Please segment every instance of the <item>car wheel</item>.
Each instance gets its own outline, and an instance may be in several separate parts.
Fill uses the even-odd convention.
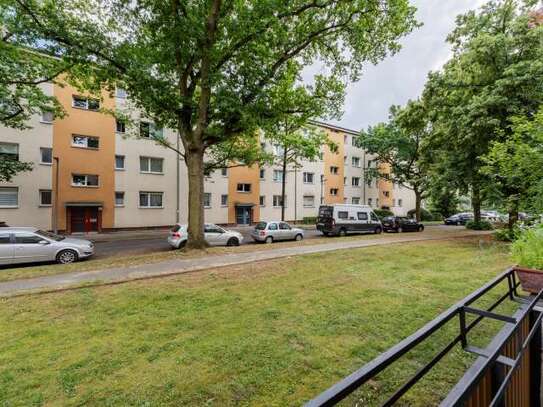
[[[267,238],[266,236],[265,243],[269,244],[273,243],[273,238],[272,236],[268,236]]]
[[[396,233],[402,233],[403,231],[402,227],[400,227],[402,226],[398,227],[396,231],[398,232]]]
[[[78,260],[78,254],[74,250],[66,249],[67,250],[63,250],[57,254],[56,259],[57,262],[61,264],[69,264],[74,262]]]
[[[234,237],[231,237],[227,242],[227,246],[239,246],[239,244],[240,244],[238,239]]]
[[[301,241],[303,239],[303,235],[302,234],[298,234],[295,236],[295,240],[297,241]]]
[[[324,236],[327,236],[325,237],[329,236],[329,233],[328,232],[322,232]]]
[[[424,226],[422,225],[421,225],[418,227],[418,231],[421,232],[425,231],[424,230]]]
[[[338,233],[339,236],[342,237],[346,236],[346,230],[343,228],[341,228]]]
[[[374,233],[376,234],[380,234],[382,233],[382,229],[381,227],[377,227],[374,229]]]
[[[180,249],[184,248],[186,246],[187,240],[183,240],[185,241],[180,242],[177,248]]]

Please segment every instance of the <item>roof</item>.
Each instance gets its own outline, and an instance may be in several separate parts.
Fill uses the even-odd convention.
[[[40,229],[36,228],[37,227],[2,227],[0,230],[0,232],[14,232],[19,231],[34,232]]]
[[[313,125],[325,128],[339,132],[347,133],[353,135],[359,135],[360,132],[355,130],[349,129],[342,127],[330,124],[315,120],[310,120],[309,123]]]

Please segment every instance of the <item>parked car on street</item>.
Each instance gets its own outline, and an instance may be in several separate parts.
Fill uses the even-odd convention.
[[[453,215],[449,217],[444,220],[445,225],[465,225],[466,223],[474,218],[472,213],[464,212],[466,213],[461,213]]]
[[[53,261],[63,264],[71,263],[81,259],[91,257],[94,253],[94,244],[88,240],[71,238],[58,235],[31,227],[5,227],[0,230],[0,265],[7,265],[23,263]]]
[[[418,222],[414,219],[406,217],[390,216],[386,217],[382,220],[383,230],[386,232],[394,231],[395,232],[406,232],[410,231],[417,232],[422,232],[424,229],[424,225]]]
[[[364,205],[336,204],[332,205],[321,205],[319,209],[316,228],[326,236],[331,235],[335,235],[344,236],[349,233],[381,233],[383,229],[381,222],[378,217],[373,211],[370,206]]]
[[[214,224],[205,224],[204,227],[205,239],[210,246],[238,246],[243,242],[243,237],[240,232],[228,230]],[[177,249],[184,247],[188,239],[188,226],[184,224],[176,224],[171,229],[168,236],[168,242],[172,248]]]
[[[280,221],[264,221],[256,224],[255,227],[251,233],[251,237],[257,242],[273,243],[274,241],[291,240],[301,241],[304,237],[304,231],[299,228],[291,227],[288,223]]]

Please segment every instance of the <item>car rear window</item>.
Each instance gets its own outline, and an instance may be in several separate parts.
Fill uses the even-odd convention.
[[[256,224],[255,229],[258,230],[264,230],[266,228],[267,224],[266,222],[260,222]]]
[[[333,207],[331,206],[320,206],[319,209],[319,217],[332,217],[333,213]]]
[[[173,226],[171,230],[173,233],[174,231],[174,233],[179,231],[181,227],[181,226],[177,224]]]

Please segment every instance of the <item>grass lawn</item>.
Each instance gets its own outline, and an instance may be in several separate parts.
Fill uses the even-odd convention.
[[[504,269],[510,263],[507,246],[467,239],[401,244],[302,256],[159,279],[58,293],[0,300],[0,405],[14,406],[45,405],[135,405],[139,406],[188,405],[258,405],[275,406],[300,405],[414,331]],[[448,363],[417,386],[406,401],[406,405],[432,406],[446,393],[473,359],[457,349],[448,359]],[[375,405],[391,386],[416,369],[445,338],[456,334],[459,323],[455,322],[432,344],[418,348],[402,363],[357,393],[356,398],[364,405]],[[482,326],[474,339],[484,341],[498,327]]]

